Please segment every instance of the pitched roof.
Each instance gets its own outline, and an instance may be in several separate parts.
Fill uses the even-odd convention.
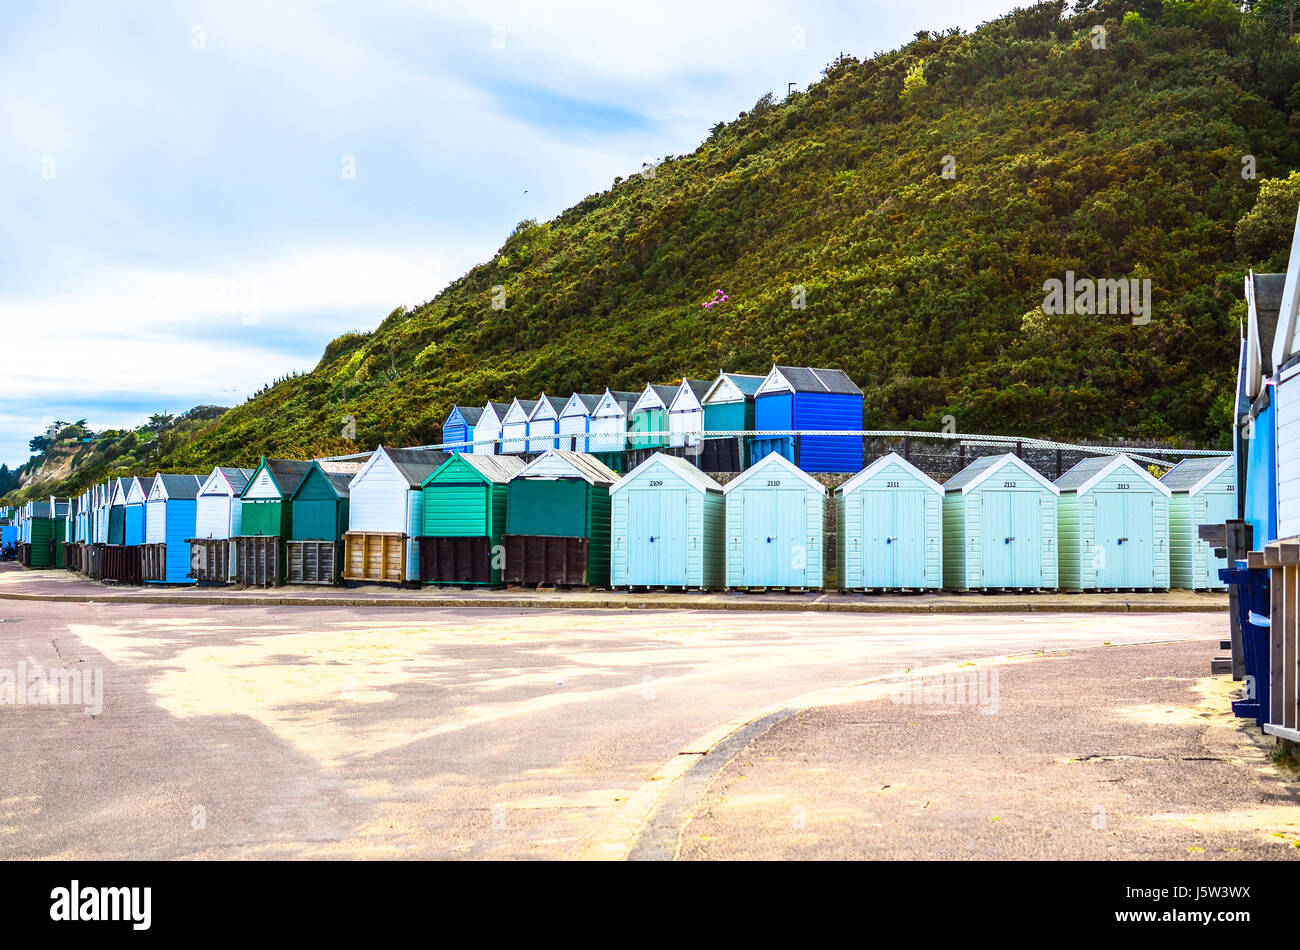
[[[461,416],[468,425],[476,425],[481,417],[485,407],[469,407],[457,405],[453,407],[453,411],[458,410]]]
[[[397,469],[412,487],[420,487],[429,474],[449,458],[449,453],[443,451],[411,448],[382,449],[392,461]]]
[[[283,497],[287,498],[293,495],[312,466],[312,462],[305,461],[274,459],[266,459],[265,466],[274,479]]]
[[[1135,478],[1151,486],[1166,495],[1170,494],[1169,487],[1154,477],[1141,465],[1125,454],[1087,458],[1078,463],[1054,482],[1062,492],[1073,491],[1081,493],[1089,490],[1097,483],[1115,469],[1123,468],[1131,472]]]
[[[663,453],[655,453],[617,480],[610,488],[612,494],[638,477],[640,472],[657,463],[662,464],[687,483],[701,491],[723,491],[723,486],[683,458]]]
[[[711,386],[713,381],[709,380],[695,380],[683,378],[683,385],[688,386],[695,395],[697,400],[701,402]]]
[[[365,463],[356,461],[317,460],[316,465],[339,497],[344,498],[349,497],[351,480],[361,469]]]
[[[473,468],[488,481],[499,484],[506,483],[526,465],[520,457],[512,455],[491,455],[476,453],[457,453],[459,460]]]
[[[1005,453],[998,455],[981,457],[973,462],[946,482],[943,486],[945,493],[956,490],[967,492],[1005,466],[1013,467],[1053,494],[1059,495],[1060,489],[1048,480],[1022,459],[1012,453]]]
[[[758,479],[771,468],[779,468],[786,476],[796,478],[825,497],[828,493],[828,488],[807,473],[801,470],[778,452],[773,451],[752,465],[724,487],[724,494],[730,495],[734,490],[752,479]]]
[[[753,396],[764,380],[766,376],[742,374],[723,373],[723,375],[744,394],[748,396]]]
[[[575,393],[570,397],[570,401],[575,397],[583,405],[588,413],[594,411],[603,397],[603,394],[593,394]]]
[[[1056,480],[1055,484],[1063,491],[1076,489],[1111,464],[1115,456],[1096,456],[1083,459]]]
[[[1203,482],[1214,477],[1222,470],[1233,463],[1232,457],[1214,456],[1200,456],[1186,458],[1178,463],[1159,480],[1173,492],[1192,491]]]
[[[525,478],[535,474],[539,477],[554,477],[543,473],[550,469],[554,469],[558,460],[560,467],[572,470],[574,475],[596,485],[611,485],[620,479],[618,474],[606,466],[592,455],[551,448],[522,468],[514,477]]]
[[[168,499],[196,499],[203,484],[203,479],[196,475],[161,473],[156,477],[161,481]]]
[[[840,394],[862,395],[862,391],[843,370],[836,369],[778,366],[776,368],[796,392],[814,392]]]
[[[891,465],[896,464],[927,488],[941,494],[944,490],[943,486],[922,471],[897,452],[890,452],[875,460],[865,468],[851,477],[835,489],[835,493],[839,495],[848,494],[875,477],[877,473]]]
[[[1258,327],[1258,336],[1257,340],[1260,351],[1261,368],[1264,376],[1271,376],[1274,370],[1272,344],[1276,335],[1282,296],[1286,277],[1285,273],[1271,274],[1253,274],[1251,276],[1255,317]]]

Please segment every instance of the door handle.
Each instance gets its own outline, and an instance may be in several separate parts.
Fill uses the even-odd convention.
[[[1129,539],[1122,537],[1117,539],[1117,543],[1122,545],[1124,543]]]
[[[774,539],[774,537],[770,536],[766,537],[766,543],[771,543]]]
[[[652,544],[655,540],[655,536],[651,535],[648,540]]]
[[[1015,540],[1014,536],[1010,537],[1006,537],[1004,540],[1004,543],[1008,544],[1014,541]]]

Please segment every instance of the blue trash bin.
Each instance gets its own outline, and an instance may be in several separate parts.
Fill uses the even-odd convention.
[[[1253,718],[1260,727],[1267,720],[1269,705],[1271,644],[1269,621],[1270,607],[1270,572],[1265,569],[1248,569],[1245,561],[1238,560],[1234,567],[1219,569],[1220,580],[1237,588],[1238,619],[1242,633],[1245,695],[1232,703],[1234,715],[1241,718]]]

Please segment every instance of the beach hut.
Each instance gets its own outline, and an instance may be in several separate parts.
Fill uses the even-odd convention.
[[[883,590],[894,589],[933,590],[943,587],[943,487],[896,452],[878,458],[836,489],[837,586],[846,590]]]
[[[601,405],[602,395],[573,393],[560,412],[558,423],[558,430],[560,437],[558,447],[569,451],[585,453],[590,452],[589,437],[592,413]]]
[[[670,385],[648,384],[634,403],[627,417],[628,448],[638,450],[662,448],[668,444],[668,407],[676,394],[677,387]]]
[[[724,372],[713,382],[701,401],[703,408],[703,425],[706,432],[739,431],[753,431],[755,427],[755,395],[765,376],[728,373]],[[741,471],[747,467],[750,460],[748,450],[750,438],[745,436],[719,437],[705,436],[701,467],[709,471]]]
[[[128,546],[137,546],[145,543],[146,521],[146,504],[152,484],[152,477],[147,476],[143,478],[136,477],[130,480],[127,490],[125,502],[124,544]]]
[[[639,397],[639,393],[606,389],[597,406],[592,412],[590,421],[589,452],[609,468],[618,472],[622,465],[623,452],[628,448],[627,436],[628,416]]]
[[[242,534],[242,504],[239,500],[253,473],[252,469],[228,467],[215,467],[203,483],[197,499],[196,538],[226,539]]]
[[[537,405],[537,400],[522,400],[515,398],[502,419],[501,454],[525,454],[528,450],[528,420]]]
[[[452,410],[442,427],[442,440],[445,448],[449,450],[454,449],[467,452],[472,450],[472,444],[475,438],[475,428],[484,410],[480,408],[463,407],[456,405]]]
[[[269,459],[263,457],[252,473],[240,496],[241,516],[240,532],[235,537],[270,537],[287,538],[292,536],[292,497],[312,467],[312,462],[295,460]]]
[[[423,482],[450,456],[444,451],[409,448],[387,448],[380,446],[349,483],[349,529],[345,535],[344,576],[347,580],[392,583],[419,582],[418,537],[423,531]]]
[[[507,494],[504,577],[508,584],[558,584],[584,586],[609,586],[610,505],[609,488],[619,479],[616,473],[592,456],[552,449],[532,461],[510,479]]]
[[[158,473],[153,477],[147,503],[146,518],[145,549],[142,553],[142,577],[145,582],[180,584],[192,584],[190,541],[196,532],[197,500],[204,481],[197,475]]]
[[[491,457],[457,453],[445,461],[423,482],[423,517],[419,540],[419,580],[427,584],[494,585],[503,583],[504,537],[509,482],[524,466],[524,462],[516,456]]]
[[[282,542],[292,536],[292,497],[313,464],[305,461],[262,458],[253,472],[239,499],[241,510],[240,533],[230,538],[231,576],[235,583],[250,586],[277,586],[284,583],[285,577]]]
[[[1276,405],[1272,341],[1276,335],[1281,300],[1286,274],[1256,274],[1252,270],[1244,281],[1248,310],[1246,335],[1243,341],[1239,373],[1236,438],[1239,477],[1238,490],[1242,502],[1243,520],[1252,527],[1252,550],[1262,551],[1265,544],[1277,538]]]
[[[723,587],[725,576],[724,530],[725,506],[722,486],[683,458],[655,453],[616,481],[609,489],[611,512],[610,584],[617,587],[639,586],[711,589]]]
[[[824,586],[824,552],[827,487],[776,453],[770,453],[725,486],[725,552],[726,586],[730,588],[820,588]]]
[[[51,496],[49,501],[51,516],[51,567],[60,568],[66,567],[66,554],[67,528],[70,503],[69,499]]]
[[[668,416],[669,444],[673,447],[699,447],[704,429],[704,414],[702,400],[711,387],[711,381],[684,378],[668,404]]]
[[[191,575],[196,581],[209,583],[227,583],[231,576],[230,538],[241,536],[243,503],[240,499],[253,473],[251,469],[217,466],[203,481],[196,500],[196,514],[195,535],[190,539]]]
[[[1024,461],[1010,453],[977,459],[944,484],[943,533],[945,587],[953,589],[1025,589],[1054,588],[1058,587],[1057,510],[1059,490]]]
[[[349,528],[349,484],[362,467],[361,462],[314,461],[290,499],[291,515],[290,535],[285,544],[286,571],[288,583],[321,584],[337,584],[341,579],[342,559],[340,549],[343,537]]]
[[[25,566],[36,568],[46,568],[54,566],[55,520],[52,515],[50,501],[29,501],[23,508],[22,532],[24,543],[28,545]]]
[[[1235,461],[1232,457],[1202,456],[1184,459],[1168,471],[1160,480],[1169,491],[1170,583],[1172,587],[1195,590],[1223,589],[1227,586],[1219,577],[1219,570],[1229,566],[1225,558],[1216,557],[1213,548],[1199,537],[1199,526],[1203,524],[1222,524],[1237,517],[1237,506]]]
[[[863,393],[842,370],[802,367],[774,366],[757,390],[755,396],[755,429],[759,431],[861,431],[863,422]],[[751,457],[762,457],[776,450],[804,471],[814,473],[857,472],[864,467],[861,436],[787,435],[755,437],[751,445]]]
[[[1167,589],[1170,585],[1170,538],[1169,515],[1170,489],[1131,458],[1119,456],[1085,458],[1054,482],[1059,491],[1058,532],[1060,587],[1067,590],[1120,589]]]
[[[499,454],[504,418],[510,408],[509,403],[488,402],[483,409],[475,426],[475,444],[472,450],[475,454]]]
[[[564,409],[566,401],[541,393],[528,418],[527,431],[528,454],[539,453],[551,448],[558,448],[558,425],[560,412]]]

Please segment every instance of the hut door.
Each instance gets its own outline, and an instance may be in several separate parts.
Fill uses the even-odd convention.
[[[759,551],[757,562],[760,566],[761,576],[746,582],[747,586],[800,587],[806,585],[808,553],[805,526],[805,492],[800,488],[773,487],[749,491],[745,505],[746,537],[751,543],[745,554],[747,562],[750,551]]]
[[[1154,525],[1154,499],[1149,493],[1126,495],[1125,528],[1125,576],[1122,582],[1125,587],[1153,587],[1155,582]]]
[[[1229,484],[1226,491],[1216,486],[1202,493],[1205,505],[1205,515],[1202,521],[1191,523],[1191,534],[1205,554],[1207,568],[1206,587],[1225,587],[1224,582],[1219,578],[1218,570],[1229,568],[1228,559],[1215,557],[1213,548],[1207,543],[1199,540],[1198,527],[1199,523],[1212,524],[1223,524],[1228,520],[1238,518],[1236,501],[1235,486]]]
[[[1089,555],[1095,574],[1095,586],[1103,588],[1130,586],[1126,581],[1129,558],[1129,539],[1131,532],[1127,525],[1129,496],[1123,492],[1098,491],[1094,493],[1095,505],[1094,535],[1096,548]]]
[[[1042,518],[1042,498],[1038,492],[1011,492],[1013,541],[1010,546],[1013,566],[1013,587],[1039,587],[1043,584]]]
[[[689,507],[688,495],[686,491],[657,489],[640,491],[629,488],[628,584],[642,586],[684,586],[686,578],[686,553],[683,526]]]
[[[1016,536],[1013,511],[1013,503],[1016,493],[1004,491],[982,491],[981,496],[983,551],[983,587],[1006,587],[1021,586],[1016,582],[1014,550],[1019,540]]]
[[[861,492],[863,503],[863,522],[861,534],[863,541],[863,588],[887,588],[896,586],[895,579],[893,537],[900,535],[895,524],[895,503],[893,492],[869,490]]]
[[[892,555],[893,586],[911,588],[925,586],[924,518],[926,492],[905,490],[892,493],[894,505],[894,539],[888,546]]]

